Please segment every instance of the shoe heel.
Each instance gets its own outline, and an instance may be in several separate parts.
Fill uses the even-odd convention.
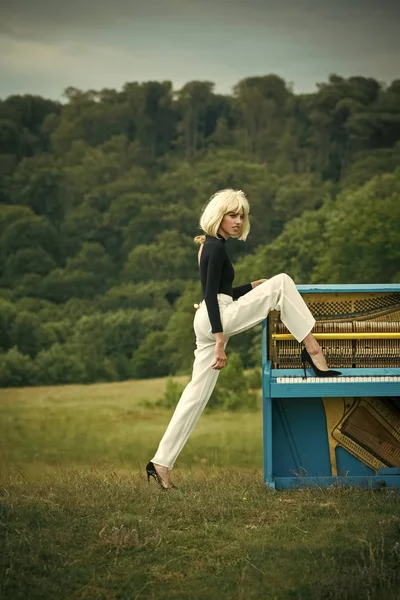
[[[146,471],[148,483],[150,482],[150,477],[153,477],[163,490],[174,489],[178,489],[175,485],[171,483],[171,485],[166,487],[162,482],[161,478],[160,478],[155,469],[154,465],[151,461],[147,464],[146,469]]]
[[[305,363],[306,362],[302,361],[304,373],[303,379],[307,379],[307,375],[306,370]]]
[[[324,371],[319,369],[314,363],[308,352],[306,348],[303,348],[301,352],[301,358],[306,379],[305,361],[310,364],[311,368],[314,372],[317,377],[334,377],[342,375],[341,371],[333,370],[329,369]]]
[[[146,466],[146,470],[147,480],[149,484],[150,482],[150,477],[154,477],[157,481],[156,474],[153,463],[151,462],[149,462]]]

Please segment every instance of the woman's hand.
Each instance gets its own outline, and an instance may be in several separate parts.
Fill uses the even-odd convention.
[[[251,284],[253,289],[262,283],[263,283],[269,279],[259,279],[261,280],[257,280],[253,282],[251,282]]]
[[[215,357],[213,362],[211,366],[214,370],[220,370],[226,365],[227,361],[227,357],[225,353],[224,347],[224,343],[221,343],[217,342],[215,346]]]

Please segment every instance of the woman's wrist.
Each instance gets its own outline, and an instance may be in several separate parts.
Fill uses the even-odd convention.
[[[251,282],[251,284],[253,289],[259,285],[265,282],[266,281],[268,280],[266,279],[259,279],[261,280],[257,280],[253,282]]]

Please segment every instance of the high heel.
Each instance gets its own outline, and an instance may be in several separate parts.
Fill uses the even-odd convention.
[[[152,476],[156,481],[164,490],[173,489],[178,489],[175,485],[171,483],[171,485],[167,486],[163,484],[164,482],[157,472],[155,468],[154,463],[150,461],[146,466],[146,471],[148,483],[150,482],[150,477]]]
[[[308,362],[313,370],[316,376],[321,377],[335,377],[341,375],[341,371],[332,370],[330,369],[326,371],[324,370],[320,370],[313,362],[309,353],[305,347],[301,351],[301,356],[304,372],[304,379],[307,379],[306,369],[305,362]]]

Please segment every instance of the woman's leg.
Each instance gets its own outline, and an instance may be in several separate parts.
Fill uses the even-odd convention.
[[[166,430],[159,444],[157,451],[152,460],[154,464],[162,466],[157,471],[164,479],[168,481],[167,471],[173,468],[176,458],[181,451],[205,407],[216,384],[220,371],[210,368],[214,358],[215,342],[210,340],[203,343],[198,343],[194,353],[195,359],[193,366],[191,381],[188,383],[181,396]]]
[[[284,272],[269,279],[227,306],[221,318],[224,332],[229,337],[249,329],[261,322],[266,318],[271,310],[278,310],[282,321],[295,338],[300,342],[309,335],[315,324],[315,320],[297,289],[293,280]]]
[[[210,397],[218,378],[219,371],[211,368],[215,350],[215,340],[204,303],[195,315],[196,349],[192,377],[182,394],[152,462],[160,467],[156,470],[168,481],[168,470],[172,469],[175,461],[191,433]],[[226,347],[229,337],[251,328],[264,320],[272,309],[281,311],[281,319],[299,342],[308,337],[315,324],[315,320],[298,291],[292,279],[287,274],[279,274],[263,283],[235,301],[219,303]]]
[[[223,313],[222,321],[224,332],[227,336],[231,336],[251,328],[265,319],[271,310],[277,310],[281,312],[281,320],[292,334],[299,342],[303,342],[312,357],[316,366],[322,370],[328,369],[324,355],[320,346],[313,336],[311,332],[315,324],[315,320],[299,292],[293,280],[286,273],[281,273],[264,282],[228,306]]]
[[[227,336],[231,336],[246,330],[263,321],[268,315],[271,309],[280,311],[281,320],[292,334],[299,342],[303,342],[313,359],[314,364],[323,371],[328,369],[324,355],[320,346],[313,336],[311,332],[315,324],[315,319],[298,291],[295,283],[286,273],[280,273],[261,284],[228,306],[225,311],[222,319],[223,329]]]

